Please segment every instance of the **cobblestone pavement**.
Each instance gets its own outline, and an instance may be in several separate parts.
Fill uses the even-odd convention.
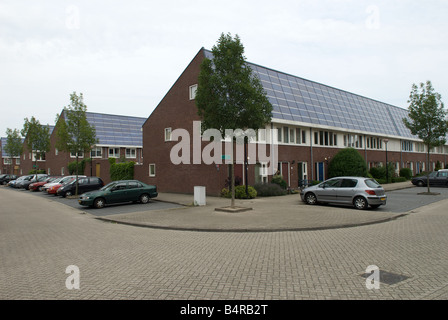
[[[33,197],[8,190],[0,188],[0,299],[264,299],[448,299],[448,224],[446,199],[415,210],[406,216],[384,223],[348,228],[313,231],[243,233],[178,231],[144,228],[99,221],[88,215],[59,203]],[[381,282],[379,289],[366,289],[365,269],[371,265],[379,266],[381,276],[389,272],[397,275],[392,280],[403,280],[396,283]],[[75,264],[79,269],[80,289],[66,289],[66,281],[69,276],[65,268]]]

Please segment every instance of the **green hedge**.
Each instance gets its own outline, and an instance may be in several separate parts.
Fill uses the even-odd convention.
[[[407,178],[405,179],[410,180],[412,177],[412,170],[409,168],[401,168],[399,172],[399,176],[402,177]]]
[[[123,180],[130,180],[134,179],[134,170],[135,162],[129,162],[119,163],[111,162],[110,172],[110,176],[112,181]]]
[[[88,159],[84,159],[78,162],[78,175],[84,175],[86,161],[87,162],[91,161]],[[68,170],[70,175],[76,175],[76,169],[77,165],[76,161],[75,161],[68,163]]]
[[[250,186],[248,186],[248,191],[249,195],[246,194],[246,186],[242,185],[235,187],[235,198],[238,199],[252,199],[256,197],[257,196],[257,192],[254,187]],[[231,198],[231,193],[228,188],[223,188],[221,192],[221,196],[227,198]]]
[[[279,185],[274,183],[255,183],[254,187],[257,193],[257,196],[265,197],[286,195],[287,191]]]
[[[283,189],[287,190],[287,184],[286,182],[281,175],[274,175],[271,181],[271,183],[278,185]]]

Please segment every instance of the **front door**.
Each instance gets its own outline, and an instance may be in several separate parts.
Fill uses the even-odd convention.
[[[99,177],[100,177],[100,173],[102,173],[100,171],[101,167],[99,163],[97,163],[96,166],[96,176]]]

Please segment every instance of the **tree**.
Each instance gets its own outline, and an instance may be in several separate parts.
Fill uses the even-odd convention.
[[[45,153],[50,151],[50,129],[48,125],[47,126],[41,125],[39,121],[32,115],[31,119],[25,118],[25,122],[23,128],[21,132],[22,136],[25,137],[25,142],[28,148],[35,157],[35,164],[34,166],[37,173],[38,167],[38,159],[44,159]]]
[[[4,151],[8,154],[9,154],[11,161],[11,167],[12,165],[14,156],[15,157],[20,157],[23,152],[23,140],[18,129],[13,130],[9,128],[7,128],[6,133],[7,135],[6,144],[4,147]],[[13,170],[11,170],[10,174],[14,174]]]
[[[427,147],[427,168],[430,168],[430,154],[431,148],[446,144],[446,137],[448,130],[447,112],[444,108],[444,104],[441,100],[441,96],[439,93],[435,92],[430,81],[425,82],[427,83],[420,83],[419,88],[416,84],[412,84],[412,88],[408,102],[410,104],[408,108],[409,112],[409,119],[403,117],[403,122],[413,135],[417,135]],[[430,193],[429,176],[427,178],[427,183],[428,193]]]
[[[57,115],[56,120],[56,125],[57,139],[56,146],[59,150],[68,152],[76,155],[76,169],[79,165],[79,154],[88,154],[93,146],[98,143],[95,127],[88,122],[86,115],[87,106],[83,103],[83,93],[78,96],[75,92],[70,95],[71,104],[63,109],[61,116]],[[75,195],[78,195],[78,170],[76,170],[76,187]]]
[[[258,130],[271,121],[272,111],[272,106],[268,99],[259,79],[255,76],[250,67],[246,62],[244,55],[244,48],[237,34],[234,39],[230,34],[222,33],[216,45],[212,47],[213,60],[207,59],[202,62],[198,82],[198,87],[195,100],[198,110],[198,114],[202,119],[202,131],[209,129],[218,129],[224,139],[227,131],[231,129],[233,133],[238,129],[245,130],[249,129]],[[232,156],[231,163],[231,182],[232,194],[231,206],[235,207],[235,185],[234,160]],[[234,141],[235,135],[230,138]]]
[[[334,156],[329,165],[328,169],[328,173],[330,178],[334,177],[343,176],[350,176],[367,177],[367,166],[365,161],[361,155],[356,149],[352,148],[345,148],[340,151]]]

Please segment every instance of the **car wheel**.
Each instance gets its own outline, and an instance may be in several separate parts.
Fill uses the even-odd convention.
[[[140,197],[140,202],[143,204],[145,204],[149,202],[150,200],[150,198],[148,194],[142,194]]]
[[[367,200],[363,197],[356,197],[353,202],[356,209],[363,210],[367,208],[368,206]]]
[[[419,180],[417,183],[418,188],[419,187],[423,187],[424,185],[423,181]]]
[[[317,199],[315,195],[316,194],[314,194],[310,192],[305,195],[305,202],[310,205],[314,205],[317,204]]]
[[[105,200],[102,198],[98,198],[94,200],[93,206],[97,209],[103,208],[105,205]]]

